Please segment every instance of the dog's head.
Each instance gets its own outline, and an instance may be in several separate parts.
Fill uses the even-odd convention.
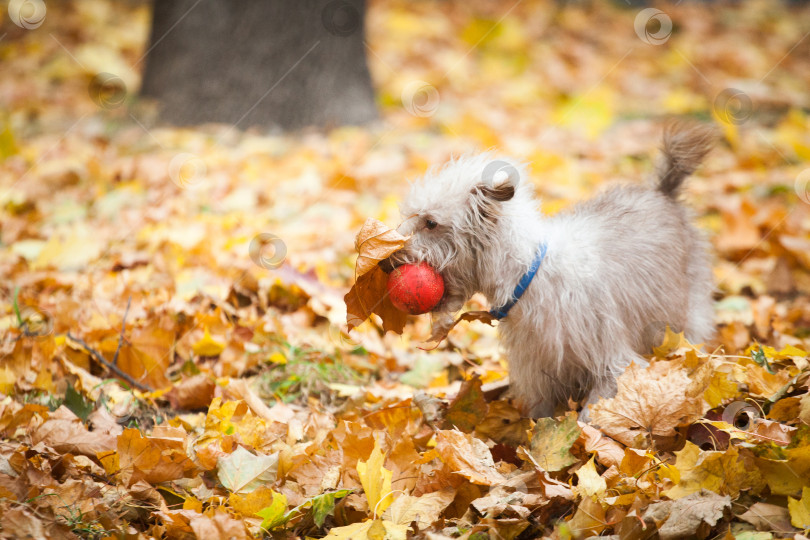
[[[411,236],[404,248],[390,258],[394,266],[406,263],[426,262],[441,273],[449,290],[469,295],[479,290],[478,271],[480,261],[488,255],[488,250],[499,247],[499,224],[508,214],[514,199],[522,194],[521,176],[525,176],[523,166],[516,162],[494,158],[490,153],[474,156],[463,156],[429,172],[413,184],[409,193],[400,206],[403,221],[398,230],[401,234]]]

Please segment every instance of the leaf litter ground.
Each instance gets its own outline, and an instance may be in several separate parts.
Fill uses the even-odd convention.
[[[810,398],[808,394],[810,227],[807,7],[751,2],[735,8],[694,4],[663,7],[671,32],[636,26],[641,10],[604,5],[526,1],[512,7],[480,2],[371,2],[367,23],[370,61],[383,119],[373,126],[287,135],[219,126],[181,129],[161,127],[153,107],[136,97],[149,20],[146,5],[95,1],[50,4],[42,26],[27,31],[3,20],[0,143],[2,349],[0,367],[0,532],[6,538],[249,538],[582,538],[598,534],[631,538],[800,538],[810,525]],[[536,422],[522,417],[504,395],[506,371],[492,327],[464,321],[433,351],[418,348],[429,336],[429,317],[408,318],[400,336],[384,333],[375,315],[347,334],[344,296],[356,278],[354,236],[369,216],[395,227],[398,201],[412,179],[453,154],[494,147],[528,161],[546,213],[558,212],[610,180],[636,181],[650,172],[662,116],[685,115],[718,122],[724,140],[689,186],[687,198],[716,249],[717,339],[693,345],[651,320],[662,339],[649,369],[632,369],[621,379],[618,395],[594,406],[594,426],[578,423],[572,412]],[[113,96],[95,91],[101,73],[117,76]],[[487,308],[477,297],[467,308]]]

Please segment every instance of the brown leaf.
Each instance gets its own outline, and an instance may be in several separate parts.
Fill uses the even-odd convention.
[[[100,432],[90,432],[76,415],[63,405],[49,415],[48,420],[38,427],[32,435],[33,443],[43,442],[59,452],[77,454],[95,458],[97,453],[114,449],[116,445],[116,437],[108,433]]]
[[[514,447],[528,444],[529,440],[527,433],[531,428],[531,420],[522,416],[519,411],[507,401],[499,400],[489,404],[488,413],[484,419],[478,422],[476,433],[482,436],[487,437],[498,443],[504,444]]]
[[[765,481],[750,452],[746,449],[733,446],[724,451],[703,451],[688,440],[683,449],[675,452],[676,458],[675,466],[680,473],[680,477],[676,486],[663,492],[670,498],[675,499],[708,489],[716,493],[726,494],[737,497],[741,491],[746,490],[756,493],[765,488]]]
[[[717,523],[722,519],[730,515],[731,505],[731,498],[727,496],[720,496],[708,490],[702,490],[675,501],[665,501],[654,503],[648,507],[643,516],[644,521],[651,521],[658,526],[658,533],[661,540],[672,540],[684,538],[706,538]]]
[[[403,247],[408,238],[403,236],[395,230],[388,227],[383,223],[372,218],[368,218],[357,235],[355,241],[355,249],[359,254],[356,262],[355,273],[356,279],[376,268],[378,263]]]
[[[674,363],[659,361],[644,369],[632,364],[618,380],[618,392],[614,398],[600,401],[591,407],[592,422],[606,434],[628,446],[642,446],[648,443],[647,436],[675,436],[677,426],[691,423],[701,416],[703,411],[703,401],[689,395],[688,390],[692,382],[684,369],[676,367]]]
[[[504,482],[504,478],[495,468],[495,464],[489,449],[484,442],[469,434],[465,434],[457,430],[443,430],[438,432],[436,438],[437,442],[436,450],[443,462],[454,472],[463,476],[475,484],[493,486]]]
[[[380,221],[368,218],[355,239],[355,247],[359,254],[356,262],[355,273],[356,282],[344,298],[347,309],[347,319],[348,331],[360,325],[374,312],[382,318],[384,330],[401,333],[407,319],[407,314],[395,308],[389,298],[387,292],[388,275],[377,264],[403,247],[407,239],[394,230],[389,228]]]
[[[214,396],[215,383],[211,376],[203,374],[198,374],[193,376],[185,378],[173,386],[166,396],[174,409],[180,409],[191,410],[205,408],[209,406]]]
[[[119,436],[117,446],[117,456],[121,479],[125,485],[129,486],[141,480],[154,484],[165,481],[178,479],[191,474],[195,469],[193,462],[189,459],[185,451],[183,438],[177,437],[145,437],[136,429],[127,429]]]
[[[446,429],[456,428],[464,432],[469,432],[473,431],[478,423],[487,415],[488,407],[481,388],[483,384],[477,375],[471,379],[464,382],[456,396],[450,404],[447,412],[444,418],[443,427]]]
[[[573,518],[567,523],[571,531],[572,538],[577,539],[586,538],[600,533],[609,526],[605,516],[605,509],[595,497],[584,497],[573,516]]]
[[[792,440],[793,434],[797,431],[796,427],[787,426],[775,421],[764,419],[759,419],[755,424],[753,431],[749,433],[755,440],[757,439],[783,446],[788,446]]]
[[[227,400],[241,400],[245,402],[250,410],[257,416],[271,422],[287,423],[293,418],[294,414],[293,410],[288,406],[283,403],[278,403],[272,407],[268,407],[258,394],[251,388],[248,380],[244,379],[231,379],[227,385],[222,388],[222,392]]]
[[[532,497],[531,495],[518,491],[511,492],[502,486],[496,486],[485,495],[475,500],[471,503],[471,507],[478,515],[490,517],[502,517],[527,519],[531,511],[525,506],[524,499],[530,498],[536,500],[542,497]]]
[[[593,427],[587,424],[579,423],[582,433],[580,440],[585,451],[589,453],[596,452],[597,461],[605,467],[618,466],[624,458],[625,454],[624,448],[614,441]]]
[[[426,423],[431,426],[435,426],[442,418],[447,406],[446,402],[422,391],[418,391],[414,393],[413,402],[421,412]]]
[[[376,267],[359,277],[354,285],[344,298],[347,309],[347,323],[349,331],[361,324],[374,313],[381,317],[384,330],[401,334],[407,320],[408,314],[397,309],[391,301],[387,293],[387,287],[388,275],[380,267]]]
[[[46,524],[37,517],[35,513],[24,507],[16,507],[4,511],[3,518],[3,532],[10,538],[25,538],[33,540],[51,540],[77,538],[76,536],[69,532],[64,525],[51,523]]]
[[[454,321],[452,325],[447,328],[437,328],[427,341],[439,343],[444,340],[453,328],[462,321],[478,321],[493,326],[493,323],[496,319],[487,311],[468,311],[463,313]]]
[[[153,323],[148,326],[132,328],[129,337],[121,348],[118,359],[118,366],[137,381],[148,385],[154,389],[159,389],[169,386],[170,383],[166,375],[166,370],[173,360],[171,352],[174,345],[175,335],[174,330],[168,327],[171,323],[166,320],[159,323]]]
[[[746,512],[738,516],[738,518],[752,525],[759,531],[772,531],[783,534],[793,534],[798,530],[791,525],[789,513],[787,507],[761,502],[756,502]]]
[[[744,252],[755,248],[760,241],[761,235],[758,227],[753,218],[757,208],[747,199],[743,200],[738,197],[730,197],[720,201],[723,225],[715,239],[715,244],[720,252],[731,254],[738,252]]]
[[[418,497],[407,495],[400,495],[383,514],[383,519],[388,520],[400,525],[409,525],[416,520],[420,529],[427,528],[436,521],[444,510],[455,498],[455,490],[447,489],[422,495]]]

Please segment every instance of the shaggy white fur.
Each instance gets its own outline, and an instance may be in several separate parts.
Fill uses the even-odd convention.
[[[440,331],[452,325],[454,315],[475,292],[482,292],[495,307],[506,303],[543,242],[548,248],[544,261],[525,293],[498,326],[509,363],[511,388],[526,412],[536,417],[549,416],[569,399],[588,399],[582,417],[587,417],[587,405],[616,393],[616,379],[631,362],[646,366],[643,356],[660,342],[662,328],[668,325],[694,342],[703,342],[713,334],[712,280],[707,243],[691,224],[688,211],[676,201],[679,186],[708,152],[714,134],[708,127],[675,125],[665,130],[663,156],[654,186],[618,186],[551,218],[541,215],[531,187],[524,165],[488,154],[462,157],[430,172],[414,184],[401,209],[404,220],[398,231],[413,235],[403,250],[391,257],[394,264],[425,261],[441,273],[445,281],[446,295],[434,311],[434,330]]]

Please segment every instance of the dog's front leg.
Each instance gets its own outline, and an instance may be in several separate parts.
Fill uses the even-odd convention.
[[[444,338],[455,323],[455,315],[463,306],[467,299],[462,295],[455,295],[450,292],[441,302],[434,312],[432,312],[432,334],[429,341],[439,341]]]
[[[608,399],[614,397],[617,392],[617,382],[615,376],[605,376],[596,380],[590,391],[579,415],[579,421],[589,423],[590,421],[590,406],[595,404],[601,399]]]

